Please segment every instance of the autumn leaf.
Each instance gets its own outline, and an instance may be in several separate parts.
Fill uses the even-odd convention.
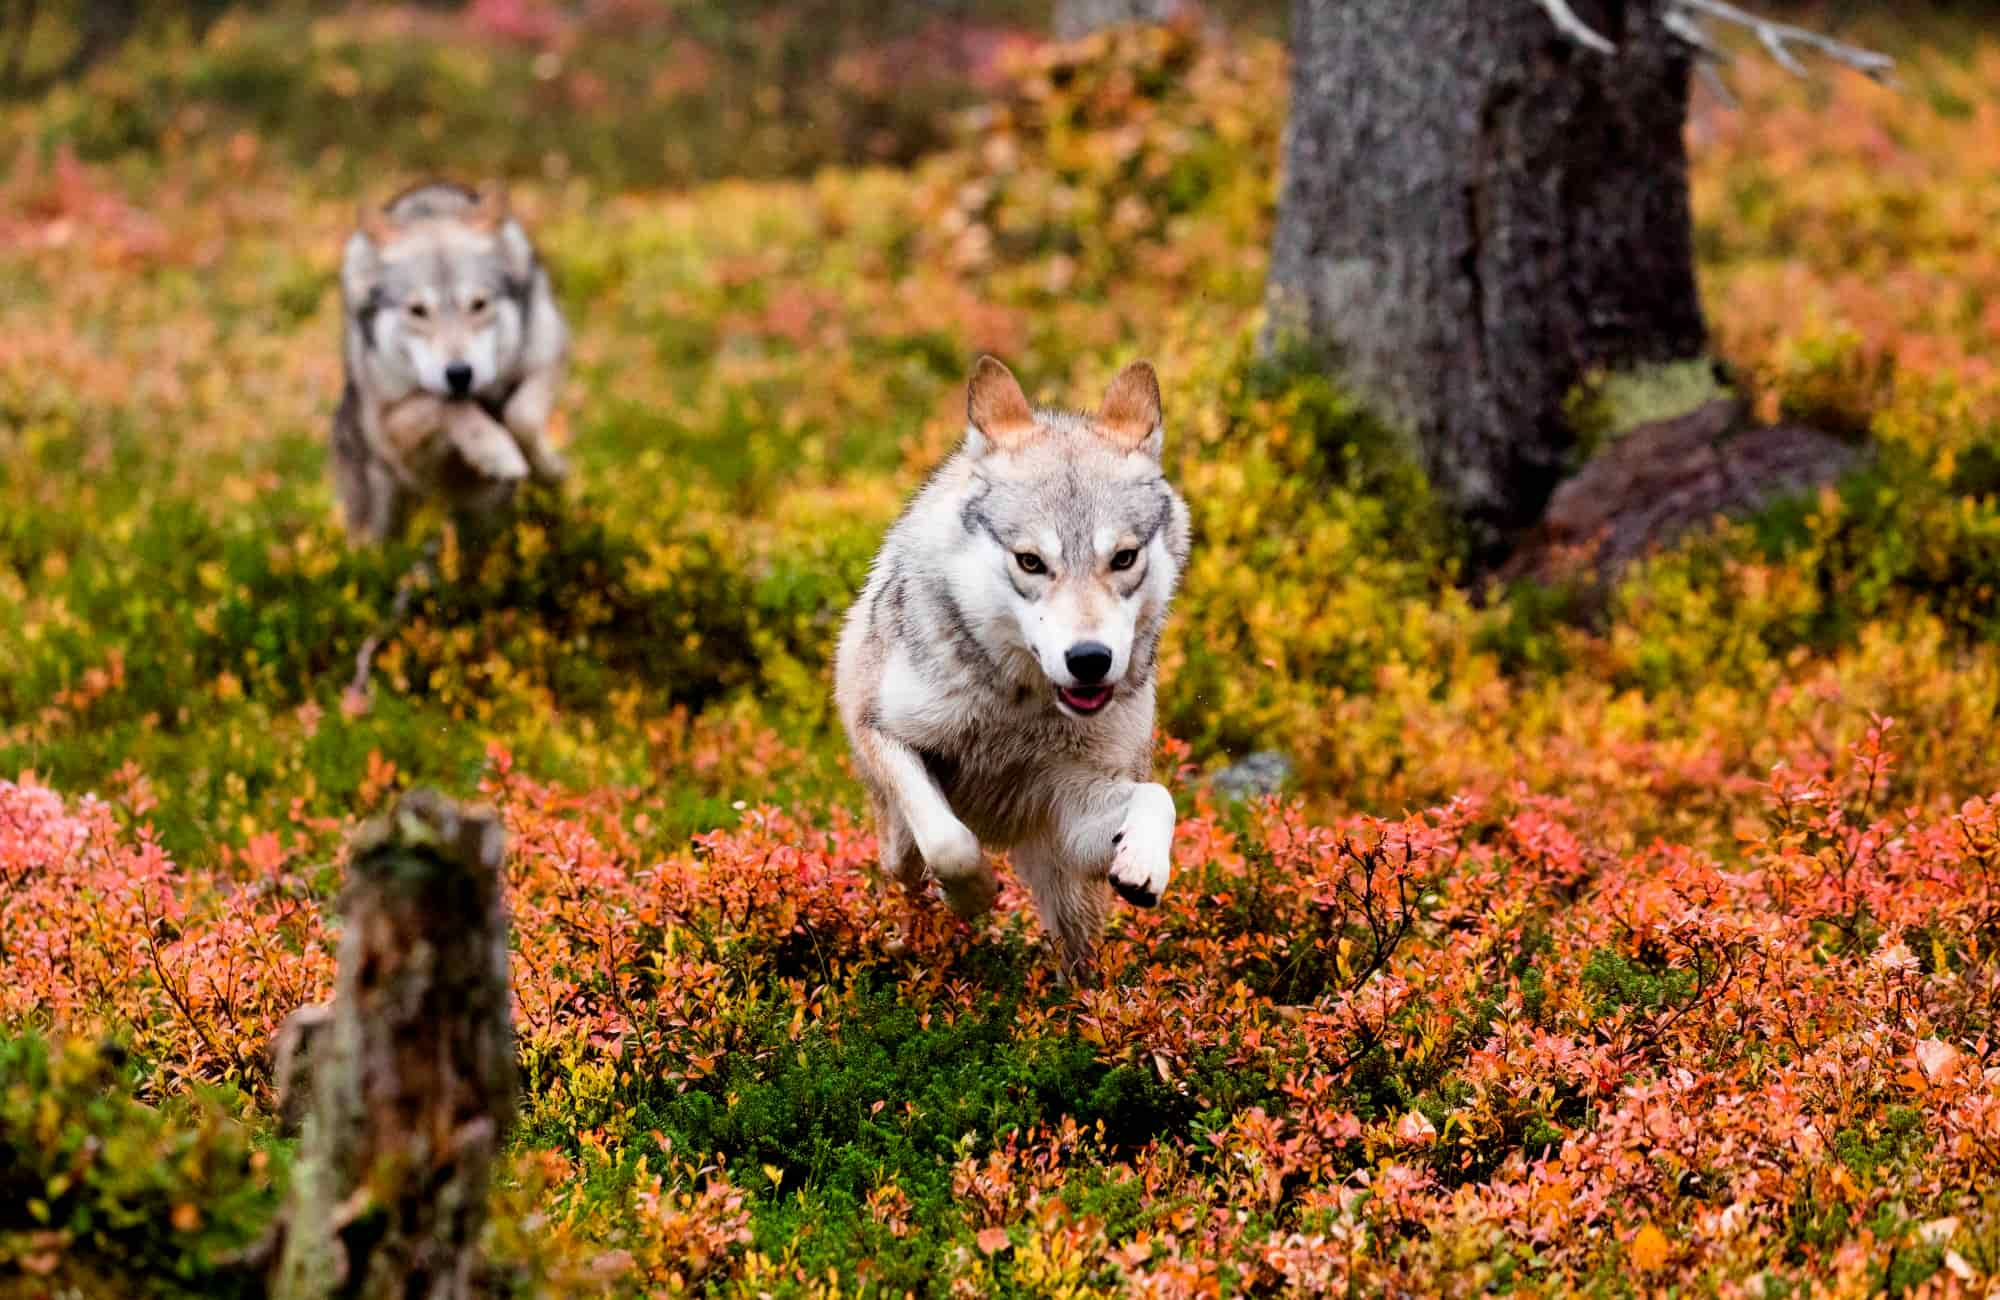
[[[1648,1223],[1639,1230],[1631,1243],[1631,1259],[1636,1267],[1647,1272],[1657,1271],[1665,1266],[1670,1252],[1670,1244],[1664,1233],[1654,1224]]]
[[[1928,1038],[1915,1043],[1913,1055],[1922,1073],[1924,1079],[1933,1084],[1941,1084],[1952,1078],[1957,1072],[1961,1054],[1953,1045],[1936,1038]]]

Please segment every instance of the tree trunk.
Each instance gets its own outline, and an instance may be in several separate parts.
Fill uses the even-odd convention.
[[[1411,436],[1435,486],[1468,525],[1474,569],[1483,571],[1541,511],[1575,448],[1564,400],[1587,371],[1699,356],[1706,340],[1693,271],[1684,127],[1691,67],[1688,51],[1660,24],[1657,0],[1576,0],[1572,8],[1618,49],[1609,56],[1574,43],[1533,0],[1293,0],[1293,95],[1269,285],[1267,349],[1313,344],[1352,388]]]
[[[363,1300],[463,1300],[472,1295],[492,1162],[513,1116],[515,1079],[507,970],[507,929],[500,888],[501,830],[490,814],[466,812],[429,791],[407,794],[387,817],[365,826],[354,841],[334,1002],[294,1014],[279,1037],[277,1073],[283,1093],[310,1096],[302,1109],[291,1094],[280,1098],[280,1113],[303,1111],[303,1135],[290,1195],[273,1244],[269,1291],[275,1300],[320,1300],[337,1295]]]
[[[1054,34],[1058,40],[1073,40],[1103,28],[1130,22],[1168,22],[1193,9],[1193,0],[1058,0],[1053,21]]]

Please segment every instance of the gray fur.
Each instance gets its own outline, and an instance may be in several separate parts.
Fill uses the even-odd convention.
[[[1025,408],[997,434],[979,427],[981,368],[966,443],[926,483],[890,531],[844,627],[836,663],[836,695],[860,773],[871,791],[886,871],[914,891],[929,877],[962,915],[991,905],[995,887],[979,847],[1008,848],[1072,974],[1090,972],[1112,884],[1136,903],[1155,903],[1167,876],[1173,813],[1170,796],[1149,781],[1159,632],[1190,548],[1189,512],[1159,471],[1159,429],[1140,439],[1108,432],[1107,416]],[[1065,668],[1064,647],[1088,638],[1114,651],[1110,701],[1084,714],[1058,688],[1090,694]],[[1036,552],[1047,572],[1028,573],[1017,559],[1022,550]],[[1128,549],[1139,553],[1129,570],[1113,569],[1112,557]]]
[[[329,448],[334,481],[351,536],[377,542],[399,533],[415,499],[439,497],[461,514],[483,516],[504,505],[524,477],[559,481],[567,465],[546,439],[546,427],[568,354],[568,329],[528,236],[497,197],[440,181],[407,190],[365,217],[344,248],[341,272],[345,382]],[[455,363],[471,369],[470,391],[455,391],[448,382]]]

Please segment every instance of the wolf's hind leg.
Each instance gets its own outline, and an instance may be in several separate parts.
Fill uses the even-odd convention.
[[[1016,845],[1012,852],[1013,864],[1029,891],[1043,925],[1057,949],[1065,979],[1080,986],[1094,986],[1098,981],[1097,948],[1111,900],[1099,872],[1071,857],[1063,843],[1054,835],[1044,835]]]
[[[378,544],[392,539],[402,531],[408,504],[407,494],[388,467],[378,460],[369,459],[361,462],[341,462],[336,465],[336,489],[341,503],[344,523],[351,539],[366,544]]]

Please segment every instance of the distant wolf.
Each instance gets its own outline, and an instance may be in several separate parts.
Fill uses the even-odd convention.
[[[1189,511],[1162,472],[1163,427],[1158,379],[1149,364],[1133,363],[1116,376],[1095,413],[1033,408],[1005,365],[983,356],[970,379],[965,441],[920,490],[888,533],[844,626],[836,658],[836,702],[874,809],[884,870],[914,894],[932,879],[957,914],[974,917],[992,906],[998,889],[981,847],[1008,848],[1070,977],[1089,982],[1112,888],[1136,905],[1156,905],[1168,882],[1176,811],[1167,789],[1150,781],[1158,641],[1191,544]]]
[[[565,460],[546,441],[546,428],[569,349],[568,331],[534,247],[497,186],[479,190],[437,180],[404,191],[380,207],[366,206],[345,247],[341,270],[345,385],[332,430],[331,458],[335,484],[350,536],[371,543],[397,535],[413,499],[441,498],[458,514],[484,515],[506,502],[522,479],[559,480],[566,472]]]

